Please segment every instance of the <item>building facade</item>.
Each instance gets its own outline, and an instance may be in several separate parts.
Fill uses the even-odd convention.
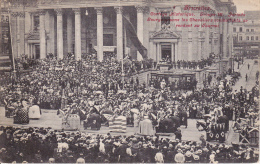
[[[232,44],[233,40],[228,38],[233,34],[232,22],[211,22],[212,27],[205,27],[205,22],[190,21],[190,18],[199,19],[225,19],[230,12],[235,12],[236,8],[231,0],[186,0],[182,1],[178,0],[78,0],[9,0],[10,18],[12,37],[12,45],[13,53],[15,57],[25,54],[32,58],[45,58],[47,54],[52,53],[61,59],[68,53],[74,53],[77,60],[81,59],[82,55],[87,55],[94,48],[97,52],[98,60],[103,60],[103,56],[106,51],[116,52],[118,60],[122,59],[124,54],[128,54],[139,60],[143,59],[126,34],[123,20],[123,16],[132,23],[136,31],[140,41],[148,51],[148,58],[151,58],[158,62],[164,58],[168,57],[173,61],[184,60],[195,61],[207,58],[211,53],[221,57],[223,61],[227,61],[232,53]],[[194,7],[201,7],[210,8],[210,10],[192,10],[187,9],[187,5]],[[199,24],[199,27],[194,27],[195,24]],[[183,15],[175,13],[185,13]],[[204,15],[200,14],[203,11]]]
[[[260,38],[259,40],[260,34],[260,23],[259,19],[260,15],[260,11],[245,11],[244,16],[240,19],[246,21],[237,22],[233,24],[233,30],[234,50],[234,55],[237,56],[259,56],[260,48]]]

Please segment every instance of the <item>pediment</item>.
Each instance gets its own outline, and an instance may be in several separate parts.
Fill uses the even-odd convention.
[[[172,31],[165,29],[162,30],[157,32],[155,32],[151,35],[151,39],[166,39],[164,38],[171,39],[177,39],[181,37],[176,33]]]

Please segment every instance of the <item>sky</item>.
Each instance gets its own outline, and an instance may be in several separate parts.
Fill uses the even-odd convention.
[[[237,13],[244,13],[245,10],[260,10],[260,0],[233,0],[233,1],[237,8]]]

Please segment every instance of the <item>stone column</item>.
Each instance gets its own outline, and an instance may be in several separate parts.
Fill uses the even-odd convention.
[[[144,17],[143,15],[144,7],[142,6],[136,6],[137,12],[137,34],[138,38],[143,45],[143,21]],[[137,54],[137,60],[140,61],[142,60],[142,57],[140,53],[138,51]]]
[[[179,39],[178,40],[178,52],[177,57],[178,55],[178,60],[176,61],[181,60],[183,60],[182,55],[182,42],[181,38]]]
[[[210,36],[209,32],[209,28],[207,27],[206,26],[205,33],[205,53],[204,58],[210,57],[209,56],[209,51],[210,47],[209,42],[209,34]]]
[[[171,61],[174,62],[175,62],[175,57],[174,54],[175,56],[174,50],[175,52],[175,47],[174,43],[171,43]]]
[[[44,10],[40,10],[39,12],[40,18],[40,59],[42,59],[46,58],[46,38],[45,23],[45,12]]]
[[[170,29],[173,31],[175,31],[176,27],[175,28],[176,23],[177,22],[173,21],[170,20]],[[169,14],[170,15],[170,19],[176,19],[175,18],[175,16],[171,15],[174,11],[174,9],[172,8]]]
[[[193,59],[192,53],[193,55],[192,48],[192,30],[193,29],[189,28],[188,33],[188,59],[185,60],[192,61]]]
[[[174,62],[177,62],[179,60],[178,57],[178,47],[177,43],[174,43],[174,52],[175,50],[174,55],[175,56],[174,59],[175,59]]]
[[[34,13],[32,12],[30,12],[30,22],[31,22],[30,26],[30,30],[33,31],[34,29],[33,30],[34,26]]]
[[[161,29],[161,22],[156,21],[156,31],[160,31]],[[161,18],[162,17],[158,14],[156,17],[156,19],[160,20]],[[156,13],[160,13],[160,9],[158,8],[154,8],[156,9]]]
[[[158,43],[156,43],[156,62],[159,62],[160,60],[160,55],[159,57],[160,53],[159,50],[160,52],[160,44]]]
[[[73,36],[72,32],[73,34],[73,26],[72,17],[72,13],[70,12],[68,13],[67,14],[67,39],[68,53],[72,53],[73,49],[73,45],[72,40]]]
[[[233,40],[233,27],[232,22],[228,22],[228,57],[231,57],[232,55]]]
[[[60,9],[55,9],[55,11],[57,15],[57,58],[59,59],[63,59],[63,20],[62,13],[63,13],[62,9],[58,8]]]
[[[183,12],[181,10],[181,6],[176,6],[174,10],[174,12],[179,13]],[[176,26],[176,24],[181,24],[182,23],[182,19],[181,21],[182,17],[180,16],[175,16],[175,19],[179,19],[179,22],[176,22],[175,25]],[[177,31],[181,31],[181,27],[176,27],[176,32]]]
[[[51,10],[48,11],[49,15],[49,37],[47,43],[47,54],[52,53],[54,56],[55,54],[55,25],[54,12]]]
[[[122,17],[123,7],[115,7],[115,8],[117,15],[117,60],[119,61],[123,59],[123,24]]]
[[[13,44],[12,48],[12,52],[14,57],[17,57],[18,56],[17,47],[17,30],[16,32],[17,28],[17,16],[18,16],[16,12],[12,12],[11,15],[10,21],[11,25],[11,35],[10,33],[12,40],[12,46]]]
[[[195,59],[194,57],[193,59],[193,35],[192,35],[194,28],[194,24],[192,27],[188,27],[188,61],[191,61]],[[192,22],[188,21],[188,24],[192,24]],[[188,12],[191,13],[191,10]],[[187,18],[190,19],[190,17]]]
[[[19,26],[20,42],[20,47],[19,51],[20,49],[19,55],[24,54],[25,54],[25,13],[23,12],[19,12]]]
[[[151,58],[155,60],[154,55],[154,46],[152,41],[150,41],[149,44],[149,50],[150,54],[149,52]]]
[[[223,46],[222,44],[223,48],[223,58],[226,58],[228,54],[227,53],[227,22],[223,21],[223,38],[222,36],[223,42],[222,40]]]
[[[80,8],[75,8],[77,9],[73,9],[73,10],[75,14],[75,59],[77,60],[81,60],[81,13]]]
[[[98,61],[103,61],[103,8],[101,7],[97,7],[96,9],[95,7],[97,14],[97,57]]]

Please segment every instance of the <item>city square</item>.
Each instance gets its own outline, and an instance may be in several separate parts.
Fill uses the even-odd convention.
[[[5,0],[1,5],[1,19],[0,94],[0,162],[7,163],[253,163],[259,160],[259,45],[259,11],[244,11],[244,14],[237,13],[237,3],[231,1],[215,0],[195,1],[139,0],[100,1],[96,0],[21,0]],[[231,17],[233,21],[225,21]]]

